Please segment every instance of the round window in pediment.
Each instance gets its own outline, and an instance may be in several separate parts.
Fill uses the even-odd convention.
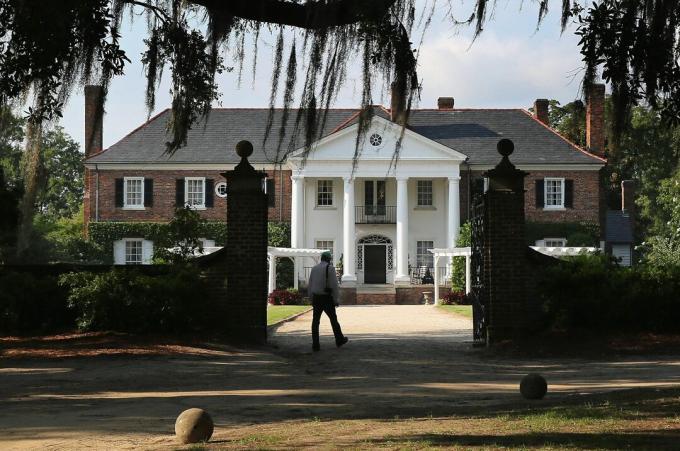
[[[370,144],[375,147],[376,147],[382,144],[382,138],[380,134],[375,133],[371,135],[370,134],[369,140]]]

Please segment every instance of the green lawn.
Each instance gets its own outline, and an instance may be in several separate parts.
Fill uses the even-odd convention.
[[[275,306],[269,305],[267,311],[267,324],[271,325],[289,317],[305,311],[311,309],[311,306],[305,305]]]
[[[464,316],[472,319],[472,305],[440,305],[437,307],[447,312],[456,314]]]

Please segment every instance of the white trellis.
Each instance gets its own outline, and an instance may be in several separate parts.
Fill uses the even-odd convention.
[[[533,246],[529,246],[533,249],[543,254],[555,257],[574,256],[586,254],[590,254],[599,251],[599,249],[595,247],[553,247]]]
[[[318,261],[322,253],[329,250],[323,249],[304,249],[290,248],[268,247],[269,270],[268,271],[268,293],[273,292],[276,288],[276,260],[280,257],[292,258],[295,263],[298,257],[311,257]],[[298,289],[298,279],[296,274],[294,280],[294,288]],[[294,267],[298,267],[296,263]]]
[[[459,248],[441,248],[429,249],[428,251],[432,253],[434,257],[434,263],[433,265],[435,269],[434,273],[434,296],[435,304],[439,299],[439,273],[436,269],[438,265],[439,258],[444,257],[465,257],[465,290],[466,294],[470,293],[471,287],[471,269],[470,267],[471,247],[461,247]]]

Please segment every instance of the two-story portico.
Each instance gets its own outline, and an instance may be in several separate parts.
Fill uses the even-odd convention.
[[[355,160],[358,124],[351,125],[315,143],[305,157],[303,148],[287,159],[292,172],[291,244],[295,248],[331,248],[337,265],[342,260],[342,282],[347,285],[370,283],[406,284],[410,282],[409,265],[431,266],[431,255],[426,249],[454,246],[460,225],[460,164],[466,160],[465,155],[376,115],[360,143],[361,157]],[[297,264],[298,279],[304,279],[304,265]]]

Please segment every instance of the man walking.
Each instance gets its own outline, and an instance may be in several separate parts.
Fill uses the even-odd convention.
[[[319,334],[319,325],[321,316],[323,312],[329,317],[335,338],[336,346],[340,347],[348,342],[348,338],[343,335],[340,325],[337,320],[336,307],[339,303],[339,291],[335,268],[331,264],[332,257],[330,252],[322,252],[321,258],[321,262],[312,268],[309,279],[308,291],[312,298],[313,310],[312,332],[313,346],[313,351],[320,351]]]

